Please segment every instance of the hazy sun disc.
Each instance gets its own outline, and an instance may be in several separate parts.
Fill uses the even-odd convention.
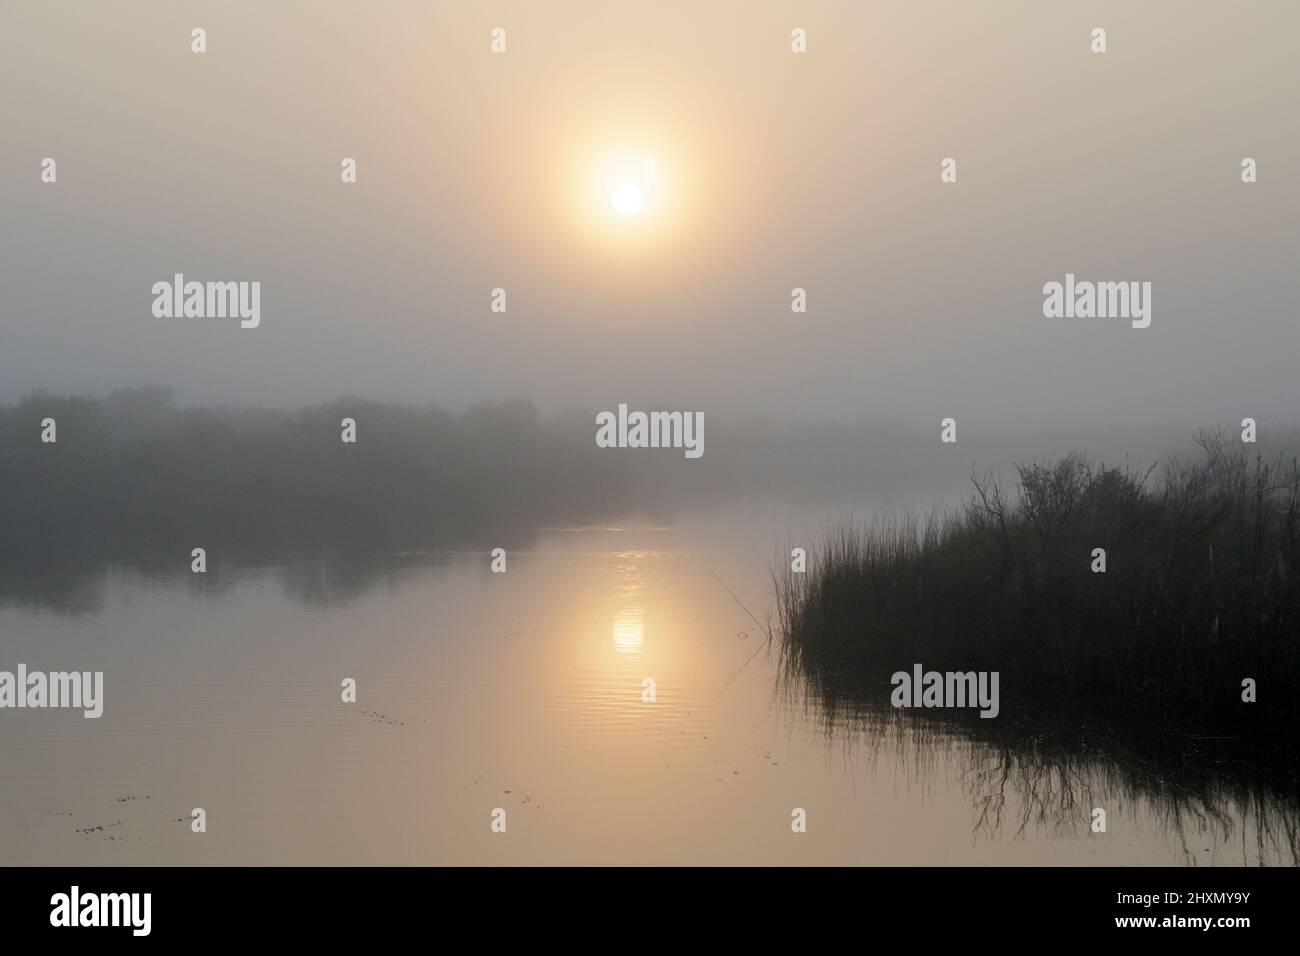
[[[645,197],[643,190],[639,187],[630,183],[624,183],[617,186],[610,195],[611,206],[619,213],[625,215],[632,215],[638,213],[644,205]]]

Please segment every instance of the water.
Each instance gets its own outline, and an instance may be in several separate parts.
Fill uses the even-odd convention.
[[[788,538],[803,544],[843,512],[748,504],[686,516],[667,526],[632,520],[617,526],[546,530],[509,555],[506,574],[489,572],[489,549],[322,560],[289,555],[261,567],[233,569],[217,561],[208,575],[152,575],[112,568],[57,580],[6,581],[0,592],[0,668],[104,670],[105,716],[88,721],[77,711],[0,711],[0,863],[7,864],[1147,864],[1293,862],[1294,834],[1258,841],[1260,820],[1294,828],[1293,809],[1212,792],[1178,813],[1126,785],[1113,767],[1087,767],[1077,779],[1017,766],[1002,787],[998,755],[947,733],[930,730],[917,743],[879,727],[828,727],[816,703],[777,686],[778,667],[759,624],[773,608],[767,571]],[[1088,809],[1107,808],[1107,833],[1090,834]],[[358,703],[342,703],[339,683],[347,676],[358,681]],[[191,833],[190,810],[207,811],[207,833]],[[792,809],[807,811],[807,833],[791,832]],[[495,808],[506,811],[506,834],[490,832]],[[644,679],[655,680],[655,702],[642,701]],[[1064,809],[1042,793],[1068,794]]]

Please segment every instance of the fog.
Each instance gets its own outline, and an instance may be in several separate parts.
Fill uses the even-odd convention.
[[[0,3],[0,649],[0,734],[0,862],[70,865],[1025,865],[1296,864],[1300,827],[1296,638],[1300,628],[1300,235],[1300,4],[1171,0],[731,0],[438,2],[434,0],[5,0]],[[892,701],[893,678],[978,672],[994,696],[982,713],[960,699]],[[103,713],[91,720],[26,688],[24,673],[101,675]]]
[[[1265,430],[1293,419],[1300,401],[1297,251],[1300,70],[1294,52],[1300,12],[1287,5],[1072,3],[821,4],[804,9],[738,3],[629,5],[501,3],[465,10],[450,5],[232,2],[208,9],[142,4],[7,4],[0,36],[0,403],[43,389],[73,395],[155,384],[172,387],[178,403],[295,407],[349,396],[458,409],[523,395],[545,416],[634,406],[703,411],[721,448],[714,420],[881,421],[936,443],[939,419],[954,415],[970,440],[998,432],[1141,428],[1187,437],[1195,427],[1254,416]],[[595,221],[584,203],[587,169],[609,150],[653,157],[664,185],[664,204],[640,232]],[[1043,286],[1071,274],[1083,280],[1151,282],[1151,326],[1116,319],[1043,317]],[[151,287],[180,273],[193,280],[261,282],[261,325],[223,318],[155,318]],[[508,29],[508,53],[490,52],[490,30]],[[1094,26],[1108,29],[1108,52],[1088,50]],[[808,53],[792,54],[790,30],[806,28]],[[207,53],[191,53],[191,28],[207,29]],[[957,159],[957,182],[939,182],[944,157]],[[1257,160],[1258,182],[1241,182],[1242,158]],[[791,289],[806,289],[807,313],[791,312]],[[341,183],[340,162],[356,159],[357,183]],[[490,310],[492,289],[508,291],[505,313]],[[57,160],[57,181],[41,182],[43,158]]]

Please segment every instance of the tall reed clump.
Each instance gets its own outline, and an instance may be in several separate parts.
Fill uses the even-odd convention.
[[[1297,642],[1300,637],[1300,581],[1297,530],[1300,476],[1295,459],[1252,457],[1215,433],[1197,437],[1205,457],[1142,473],[1093,463],[1077,452],[1053,464],[1020,465],[1016,487],[1010,493],[995,479],[976,477],[970,501],[958,511],[916,521],[907,516],[833,532],[810,556],[808,573],[777,573],[778,622],[786,666],[828,698],[852,702],[886,702],[891,674],[921,662],[926,670],[999,671],[1004,712],[1133,715],[1170,725],[1234,728],[1255,724],[1267,713],[1269,730],[1281,736],[1297,729]],[[1259,704],[1242,703],[1244,678],[1257,681]],[[1106,572],[1093,571],[1096,548],[1105,549]]]

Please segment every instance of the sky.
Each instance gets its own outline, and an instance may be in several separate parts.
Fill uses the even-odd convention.
[[[1280,2],[520,2],[8,2],[0,23],[0,403],[34,390],[99,394],[120,386],[170,384],[182,402],[296,405],[349,395],[452,406],[525,395],[545,411],[661,407],[732,416],[925,422],[953,414],[991,425],[1192,427],[1214,421],[1295,421],[1300,407],[1300,122],[1300,6]],[[1043,317],[1043,286],[1070,273],[1082,280],[1151,282],[1152,323],[1142,330],[1122,320]],[[189,280],[261,282],[261,324],[254,330],[222,318],[156,318],[151,287],[179,272]],[[643,209],[624,217],[609,206],[609,189],[629,179],[645,186]],[[1241,182],[1242,158],[1257,160],[1258,182]],[[806,289],[807,312],[791,312],[791,289]],[[1107,52],[1091,52],[1093,28],[1107,29]],[[957,182],[940,182],[943,158],[956,159]],[[57,160],[57,182],[41,182],[43,158]],[[191,52],[193,28],[206,29],[207,52]],[[341,182],[341,162],[356,159],[357,182]],[[792,29],[805,29],[807,53],[792,52]],[[506,289],[506,312],[491,311],[494,288]],[[493,29],[505,29],[506,52],[492,52]]]

